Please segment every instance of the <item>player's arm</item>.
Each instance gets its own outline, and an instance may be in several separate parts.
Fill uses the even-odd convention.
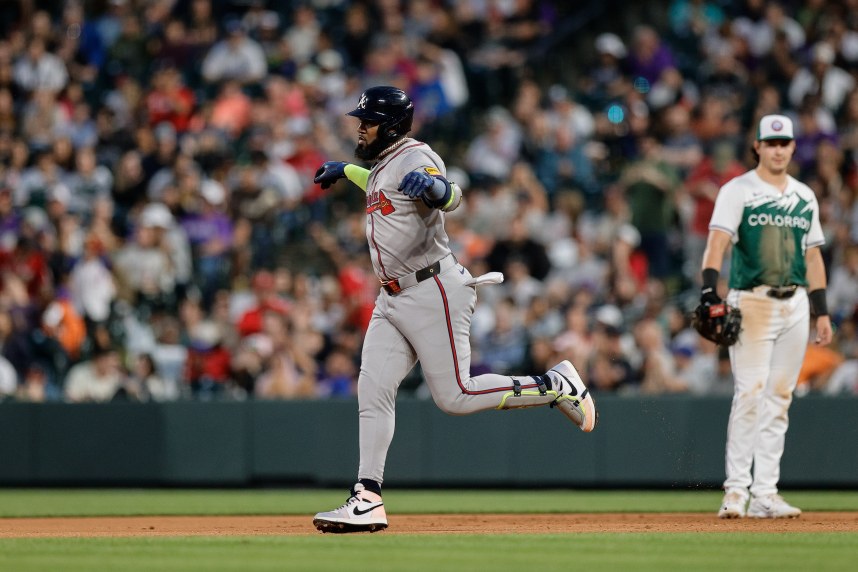
[[[732,238],[730,234],[724,231],[716,229],[711,229],[708,236],[707,243],[703,256],[701,273],[702,279],[701,301],[705,303],[718,304],[721,300],[717,293],[717,284],[725,253],[727,249],[731,244]]]
[[[457,184],[446,180],[435,167],[422,167],[406,174],[398,188],[402,193],[414,199],[420,198],[427,206],[447,212],[454,210],[458,207],[462,199],[462,190]]]
[[[368,179],[370,171],[357,165],[345,162],[333,161],[328,161],[322,164],[315,174],[314,182],[321,185],[324,190],[328,188],[337,181],[342,178],[347,178],[363,190],[366,191]]]
[[[820,247],[809,247],[805,254],[805,259],[807,271],[808,289],[808,296],[812,315],[816,316],[816,334],[815,344],[826,345],[831,342],[833,334],[830,318],[827,307],[826,292],[827,282],[824,263]]]

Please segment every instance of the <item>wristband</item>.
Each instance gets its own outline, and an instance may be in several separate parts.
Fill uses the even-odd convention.
[[[828,315],[827,301],[826,296],[826,288],[821,288],[811,291],[808,295],[810,305],[811,313],[816,316],[824,316]]]
[[[719,278],[719,271],[713,268],[704,268],[701,273],[702,277],[702,286],[703,290],[711,289],[712,292],[716,290]]]
[[[370,171],[357,165],[356,165],[350,163],[345,165],[344,169],[344,173],[346,177],[364,191],[366,191]]]

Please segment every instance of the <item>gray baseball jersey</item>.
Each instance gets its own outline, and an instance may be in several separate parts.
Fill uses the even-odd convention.
[[[366,189],[367,211],[366,232],[375,273],[382,282],[401,279],[438,262],[440,271],[393,294],[381,288],[364,341],[358,385],[360,458],[359,478],[382,482],[386,455],[394,433],[396,396],[399,385],[418,360],[435,403],[446,413],[462,415],[484,410],[546,405],[558,398],[556,390],[540,393],[533,377],[492,374],[470,377],[470,324],[476,301],[476,281],[451,253],[444,225],[444,211],[427,207],[422,200],[409,198],[398,190],[403,178],[411,171],[423,169],[431,175],[446,175],[444,163],[427,144],[408,138],[376,163],[369,175]],[[512,397],[516,383],[521,395]]]
[[[367,216],[366,234],[374,270],[379,279],[384,282],[406,275],[426,267],[450,253],[449,242],[444,226],[444,212],[428,207],[420,200],[412,199],[396,190],[406,173],[423,168],[433,175],[446,176],[445,165],[439,156],[426,144],[407,137],[402,144],[391,152],[374,166],[369,175],[366,192]]]

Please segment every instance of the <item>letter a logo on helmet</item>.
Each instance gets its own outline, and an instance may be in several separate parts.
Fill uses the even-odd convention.
[[[358,104],[358,108],[361,109],[366,109],[367,99],[367,98],[366,93],[362,94],[360,100]]]

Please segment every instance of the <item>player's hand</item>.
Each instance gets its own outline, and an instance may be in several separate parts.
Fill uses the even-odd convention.
[[[327,189],[338,180],[345,177],[344,168],[349,163],[334,161],[327,161],[316,171],[313,183],[320,184],[322,189]]]
[[[705,287],[701,290],[700,303],[707,306],[722,304],[722,300],[715,290],[714,288],[709,288]]]
[[[404,178],[397,189],[412,199],[421,198],[434,184],[434,177],[421,170],[409,172]]]
[[[833,335],[833,330],[830,318],[827,314],[822,316],[818,316],[816,320],[816,337],[814,341],[815,344],[823,346],[827,345],[832,341]]]

